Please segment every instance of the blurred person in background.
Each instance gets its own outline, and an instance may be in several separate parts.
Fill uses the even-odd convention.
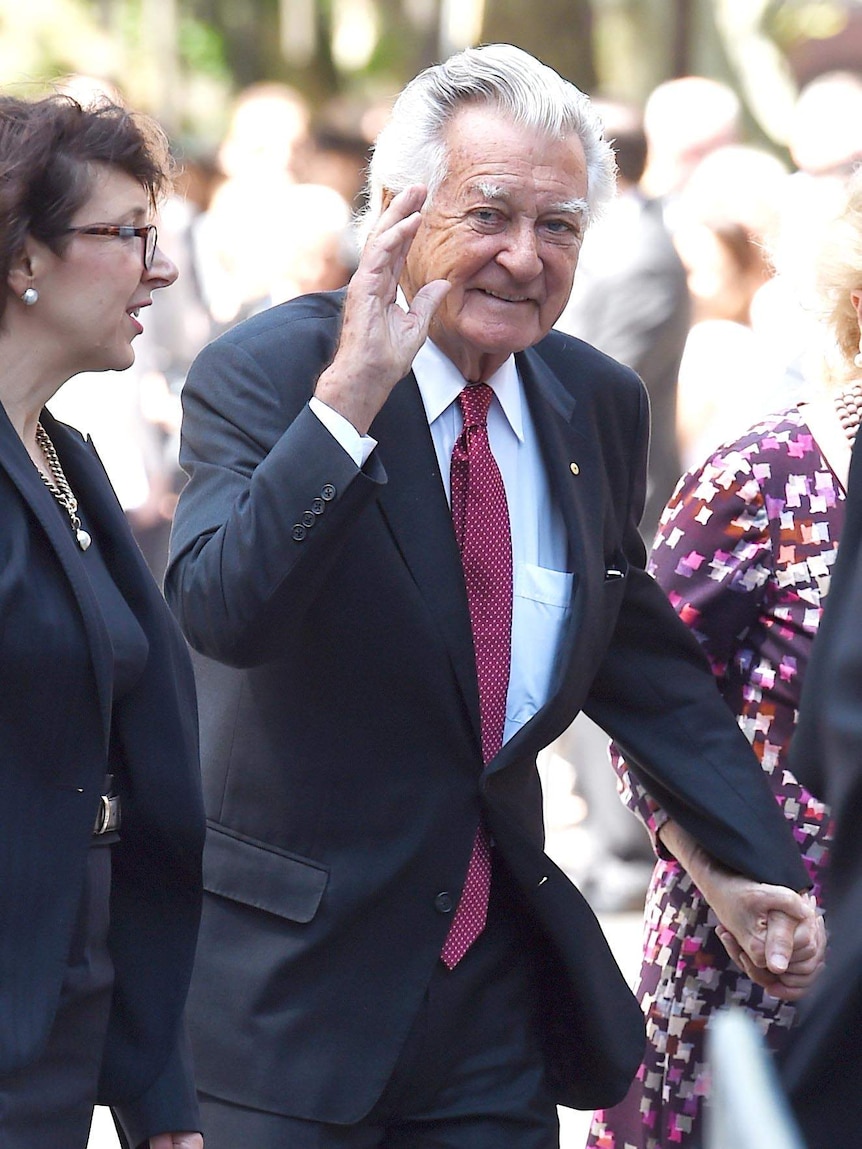
[[[760,291],[773,275],[771,259],[779,208],[788,177],[785,165],[770,153],[749,145],[733,145],[714,151],[701,162],[678,199],[674,241],[685,266],[693,305],[692,320],[680,366],[677,402],[677,428],[684,469],[698,465],[713,446],[742,432],[753,420],[790,402],[784,390],[787,351],[754,324],[754,311]]]
[[[662,216],[660,202],[645,196],[640,183],[649,156],[641,112],[635,106],[596,99],[594,105],[614,150],[618,171],[617,194],[604,215],[585,235],[572,294],[556,327],[590,343],[634,369],[645,383],[650,401],[651,427],[646,505],[639,529],[649,546],[660,515],[681,474],[676,425],[676,396],[679,367],[692,315],[685,270]]]
[[[269,245],[269,287],[266,295],[253,310],[251,314],[300,295],[313,292],[337,290],[346,284],[355,266],[357,257],[351,209],[344,197],[333,188],[321,184],[298,183],[286,190],[281,209],[286,220],[292,221],[292,225],[287,224],[271,237]]]
[[[823,73],[808,81],[799,92],[791,117],[788,145],[795,166],[808,180],[837,179],[841,186],[862,160],[862,73],[842,70]]]
[[[217,330],[221,330],[265,306],[278,272],[273,270],[274,229],[301,230],[304,221],[291,217],[283,207],[292,188],[298,182],[302,159],[309,145],[310,113],[305,99],[295,89],[279,83],[257,83],[242,90],[235,102],[226,134],[218,150],[218,164],[224,178],[215,188],[207,208],[195,224],[196,265],[201,289]]]
[[[694,75],[670,79],[660,84],[649,94],[644,107],[644,125],[648,146],[648,158],[642,181],[642,189],[647,196],[661,200],[666,221],[673,231],[676,224],[676,202],[692,174],[707,155],[718,148],[740,142],[742,110],[739,98],[730,86],[716,79]]]
[[[602,217],[588,230],[583,243],[572,293],[556,327],[591,344],[634,369],[645,383],[650,402],[650,439],[647,472],[647,496],[639,530],[648,546],[652,541],[660,515],[682,472],[678,447],[676,404],[679,367],[689,328],[691,310],[685,270],[663,219],[660,202],[646,198],[639,184],[647,161],[647,143],[640,110],[635,106],[615,101],[593,100],[618,163],[617,194]],[[556,753],[575,768],[575,788],[587,804],[578,840],[569,836],[573,851],[566,866],[597,911],[641,909],[653,863],[651,846],[642,826],[618,801],[613,775],[607,769],[607,736],[585,716],[581,715],[555,746]],[[558,768],[545,774],[552,809],[567,808],[556,795],[566,773]]]
[[[862,178],[855,179],[845,212],[822,234],[814,284],[821,324],[815,349],[820,365],[818,385],[798,404],[761,420],[735,441],[721,447],[683,479],[662,520],[649,567],[706,652],[723,695],[752,744],[799,845],[818,900],[829,908],[831,819],[822,799],[831,792],[819,784],[808,790],[790,771],[789,752],[809,660],[826,636],[816,639],[844,529],[846,492],[851,453],[862,414]],[[625,1102],[596,1116],[590,1143],[596,1149],[658,1149],[701,1144],[703,1107],[711,1088],[704,1052],[704,1032],[713,1010],[733,1005],[748,1009],[773,1053],[787,1048],[797,1012],[792,997],[752,982],[750,966],[732,943],[723,946],[722,907],[709,893],[714,875],[703,875],[696,858],[690,869],[660,854],[647,902],[643,961],[638,992],[647,1021],[648,1053]],[[619,757],[614,758],[624,799],[658,839],[668,832],[667,818]],[[809,740],[804,755],[793,749],[793,764],[810,772],[821,748]],[[797,1077],[794,1084],[812,1112],[821,1105],[812,1086]],[[809,1144],[849,1149],[856,1141],[818,1137]],[[821,1084],[828,1075],[826,1062],[811,1077]],[[845,1098],[835,1094],[833,1106],[840,1114]],[[840,1017],[830,1002],[827,1007],[834,1026]],[[847,1125],[840,1115],[826,1129]],[[855,1086],[846,1076],[841,1078],[851,1094]]]
[[[329,122],[325,118],[312,128],[310,145],[304,154],[301,170],[302,182],[325,185],[339,192],[354,211],[360,211],[364,206],[364,186],[371,148],[371,141],[362,134],[361,123],[342,127],[336,122]],[[334,119],[336,114],[333,110],[329,115]],[[359,119],[358,111],[354,118]]]
[[[0,97],[0,257],[4,289],[0,297],[0,660],[4,686],[0,702],[0,1137],[4,1149],[84,1149],[95,1103],[110,1105],[129,1145],[161,1149],[200,1148],[200,1127],[182,1019],[198,926],[203,825],[198,775],[194,685],[184,643],[140,554],[92,443],[51,416],[44,406],[68,379],[80,372],[124,371],[134,362],[133,342],[142,332],[141,314],[178,273],[158,245],[153,215],[170,177],[165,139],[153,123],[107,101],[85,108],[65,95],[30,102]]]
[[[753,303],[754,326],[779,350],[786,367],[786,387],[803,396],[820,371],[817,353],[818,302],[814,293],[816,260],[824,241],[823,229],[845,202],[848,179],[862,160],[862,74],[848,71],[831,71],[816,76],[802,87],[794,104],[789,123],[788,146],[795,169],[787,179],[776,202],[777,229],[773,238],[771,254],[776,274],[759,291]]]

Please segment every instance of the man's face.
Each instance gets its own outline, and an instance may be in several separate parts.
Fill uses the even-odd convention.
[[[401,281],[408,300],[429,280],[446,279],[453,285],[433,321],[430,336],[471,382],[487,378],[513,353],[532,345],[546,335],[563,310],[571,290],[586,221],[587,174],[583,147],[575,134],[562,140],[547,139],[511,122],[498,111],[485,107],[467,107],[456,115],[447,132],[449,172],[423,214],[423,222],[409,252]]]

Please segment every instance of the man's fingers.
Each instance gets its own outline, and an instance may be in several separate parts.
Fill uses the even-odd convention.
[[[770,910],[767,919],[767,929],[764,947],[765,951],[766,967],[775,974],[782,974],[787,970],[794,952],[796,931],[799,921],[782,910]]]
[[[382,213],[374,231],[378,230],[381,222],[385,223],[393,218],[403,218],[421,209],[427,197],[427,188],[422,184],[415,184],[407,187],[393,196]]]
[[[716,926],[716,934],[727,952],[733,961],[742,968],[741,958],[744,952],[738,941],[732,933],[720,924]]]
[[[788,889],[770,888],[770,897],[766,919],[766,929],[763,941],[763,955],[766,968],[780,975],[786,971],[791,961],[803,950],[811,945],[816,917],[813,902]]]
[[[747,976],[758,984],[766,986],[772,983],[776,976],[767,970],[756,966],[739,942],[733,933],[724,926],[718,925],[716,929],[716,934],[731,958]]]
[[[422,287],[416,294],[410,306],[410,313],[416,316],[419,321],[423,339],[427,334],[432,318],[451,288],[451,284],[446,280],[434,280]]]
[[[369,233],[368,242],[377,241],[391,242],[398,239],[405,229],[415,232],[420,222],[419,214],[426,198],[427,192],[424,185],[412,185],[393,197]]]

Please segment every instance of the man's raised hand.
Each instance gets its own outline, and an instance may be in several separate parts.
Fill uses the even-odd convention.
[[[427,194],[423,185],[414,185],[393,196],[368,236],[358,266],[348,286],[340,339],[333,362],[321,375],[315,390],[316,397],[344,416],[361,434],[365,434],[396,383],[409,371],[415,355],[427,337],[432,317],[450,288],[446,280],[436,280],[424,285],[415,295],[407,312],[396,300],[396,292],[407,255],[422,222],[420,212]]]

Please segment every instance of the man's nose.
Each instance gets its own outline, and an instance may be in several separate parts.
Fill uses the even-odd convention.
[[[534,279],[542,271],[543,263],[539,253],[537,239],[532,221],[525,220],[508,231],[506,244],[498,256],[498,260],[514,277],[523,282]]]

